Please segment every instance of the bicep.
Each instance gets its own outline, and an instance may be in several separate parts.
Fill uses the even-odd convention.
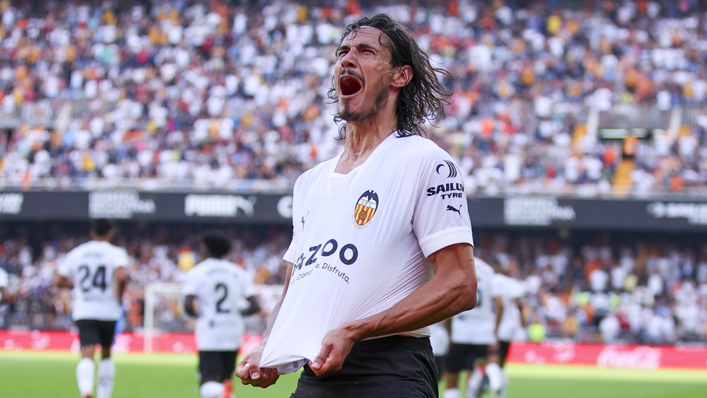
[[[124,266],[120,266],[116,268],[115,273],[115,280],[120,283],[126,282],[128,279],[128,274]]]
[[[435,252],[428,257],[436,275],[444,275],[450,272],[458,271],[462,272],[475,281],[476,279],[476,274],[474,266],[473,252],[473,248],[470,244],[458,243],[443,248]]]

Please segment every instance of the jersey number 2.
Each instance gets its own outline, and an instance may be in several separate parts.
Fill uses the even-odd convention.
[[[95,273],[92,278],[90,278],[91,272],[90,268],[86,265],[81,265],[78,270],[80,273],[83,272],[83,276],[82,276],[79,284],[83,292],[87,292],[93,288],[100,288],[104,292],[107,286],[106,281],[106,268],[103,264],[97,267]],[[89,283],[89,278],[91,280]]]
[[[222,295],[218,301],[216,303],[216,312],[219,313],[230,313],[230,310],[227,308],[222,308],[222,305],[226,300],[228,296],[228,288],[225,284],[221,283],[218,283],[215,287],[215,290],[218,294],[219,290],[223,291]]]

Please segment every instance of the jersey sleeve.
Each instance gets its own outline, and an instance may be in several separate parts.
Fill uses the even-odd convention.
[[[248,272],[243,272],[243,276],[242,280],[243,286],[243,297],[247,298],[251,297],[256,296],[258,292],[252,278],[251,274],[247,273]]]
[[[525,289],[523,285],[519,281],[515,280],[513,280],[513,282],[510,287],[509,292],[511,296],[512,300],[523,297],[525,294]]]
[[[504,276],[499,274],[494,273],[492,277],[492,297],[502,296],[506,291],[506,286]]]
[[[115,266],[116,268],[121,267],[127,268],[129,266],[130,262],[129,257],[126,250],[122,248],[117,247],[116,250],[117,248],[115,255]]]
[[[458,243],[468,243],[473,245],[473,238],[462,174],[460,169],[449,155],[438,149],[421,161],[419,172],[420,180],[416,187],[417,191],[412,194],[416,196],[416,201],[413,218],[413,227],[423,253],[426,257],[443,248]]]
[[[188,272],[185,277],[185,282],[182,289],[182,293],[184,296],[188,295],[192,295],[196,296],[198,292],[198,287],[201,281],[197,273],[195,269]]]
[[[6,271],[2,269],[0,269],[0,288],[3,288],[8,286],[9,284],[9,279],[8,275]]]
[[[68,278],[72,277],[74,264],[75,260],[75,255],[74,251],[70,251],[59,264],[57,267],[57,273],[63,277]]]

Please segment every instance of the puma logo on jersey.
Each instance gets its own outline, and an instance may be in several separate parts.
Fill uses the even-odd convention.
[[[448,204],[446,210],[448,211],[452,211],[458,213],[461,218],[461,213],[460,211],[463,205],[460,205],[458,209]]]

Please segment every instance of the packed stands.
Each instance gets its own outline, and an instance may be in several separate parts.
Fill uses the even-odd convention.
[[[456,92],[446,118],[429,126],[429,135],[452,153],[468,174],[467,193],[539,192],[586,195],[619,193],[692,192],[707,181],[706,114],[703,103],[707,92],[705,60],[707,27],[704,5],[696,1],[472,1],[419,2],[420,6],[361,1],[207,1],[120,1],[28,2],[0,1],[0,130],[1,180],[5,187],[92,188],[98,187],[259,189],[290,186],[299,173],[338,151],[332,104],[326,103],[335,50],[345,21],[359,14],[385,11],[408,26],[435,61],[455,74],[444,84]]]

